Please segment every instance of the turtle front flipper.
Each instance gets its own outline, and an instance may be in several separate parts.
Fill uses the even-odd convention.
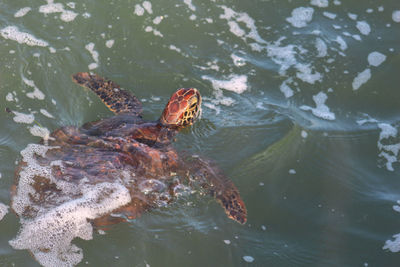
[[[192,166],[192,174],[195,180],[200,179],[201,181],[201,186],[208,191],[210,195],[214,197],[221,205],[224,209],[226,214],[229,218],[234,220],[242,224],[245,224],[247,220],[247,211],[244,203],[240,195],[238,190],[232,181],[225,176],[220,169],[209,161],[200,158],[196,158],[195,161],[190,163]]]
[[[136,116],[140,117],[142,112],[142,105],[140,101],[134,95],[127,91],[123,89],[117,84],[96,74],[92,74],[85,72],[79,72],[72,76],[74,82],[82,86],[90,89],[97,94],[106,106],[112,111],[117,114],[126,113],[130,113]]]

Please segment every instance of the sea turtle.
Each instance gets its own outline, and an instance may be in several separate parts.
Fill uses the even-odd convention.
[[[86,124],[81,127],[67,126],[54,131],[42,143],[52,148],[34,154],[34,158],[37,162],[37,167],[32,167],[27,171],[27,162],[22,162],[16,172],[17,181],[13,191],[13,207],[19,216],[28,219],[40,215],[39,206],[61,205],[59,200],[70,198],[73,193],[78,197],[83,192],[75,193],[62,184],[73,184],[77,187],[84,183],[86,187],[114,181],[118,178],[129,191],[131,201],[125,205],[92,219],[92,223],[99,228],[129,219],[136,218],[146,211],[169,203],[178,195],[189,188],[197,187],[213,196],[223,207],[228,217],[242,224],[246,223],[247,215],[245,206],[235,185],[210,161],[197,156],[179,156],[171,144],[175,136],[181,129],[194,123],[201,113],[201,95],[195,88],[179,89],[172,95],[161,116],[157,121],[145,121],[142,117],[142,104],[135,96],[112,81],[91,73],[80,72],[72,76],[73,81],[97,94],[115,116]],[[21,176],[41,168],[46,168],[36,174],[30,174],[32,178],[28,192],[21,196],[24,186]],[[43,174],[50,172],[54,180]],[[29,199],[29,205],[23,202]]]

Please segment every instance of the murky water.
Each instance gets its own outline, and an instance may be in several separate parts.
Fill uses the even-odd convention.
[[[248,208],[248,223],[243,226],[227,218],[219,205],[210,198],[187,197],[167,207],[152,211],[130,222],[112,226],[104,234],[95,232],[92,240],[76,239],[72,242],[83,250],[82,266],[367,266],[398,266],[400,257],[400,216],[400,132],[400,4],[397,0],[367,1],[314,0],[308,1],[128,1],[6,1],[0,2],[0,155],[0,220],[0,266],[38,266],[27,250],[16,250],[8,243],[18,235],[20,221],[10,209],[10,189],[14,181],[14,171],[22,150],[29,144],[38,143],[43,135],[65,125],[79,126],[86,122],[108,117],[112,115],[96,96],[73,83],[70,76],[79,71],[92,71],[109,78],[132,91],[143,102],[145,118],[151,120],[158,118],[171,94],[178,87],[197,87],[203,95],[203,118],[191,128],[179,134],[175,146],[179,150],[203,155],[214,160],[237,185]]]

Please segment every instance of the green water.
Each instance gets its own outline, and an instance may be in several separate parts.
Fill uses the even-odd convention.
[[[154,210],[133,221],[113,226],[103,235],[94,232],[92,241],[77,239],[72,242],[83,250],[82,266],[396,266],[400,266],[400,241],[385,249],[400,231],[400,209],[396,202],[400,199],[400,74],[400,3],[396,0],[370,1],[198,1],[93,1],[54,1],[63,4],[62,8],[51,1],[3,0],[0,4],[0,160],[0,203],[10,206],[10,188],[14,181],[14,171],[21,152],[29,143],[39,143],[40,137],[30,134],[34,125],[53,131],[61,126],[76,125],[111,116],[111,112],[93,95],[72,82],[70,76],[79,71],[92,71],[109,78],[135,93],[143,101],[145,118],[151,120],[157,119],[173,91],[181,87],[197,87],[203,96],[203,112],[201,120],[190,129],[179,133],[176,149],[211,157],[237,185],[248,209],[248,223],[243,226],[227,219],[222,209],[210,198],[191,197],[158,210]],[[10,210],[0,222],[0,266],[39,266],[27,250],[14,250],[7,242],[16,236],[20,227],[19,219]],[[12,111],[30,115],[31,121],[19,122],[17,114],[5,112],[6,107]],[[20,10],[29,6],[26,15]]]

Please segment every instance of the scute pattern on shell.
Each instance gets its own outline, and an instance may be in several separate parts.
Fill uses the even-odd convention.
[[[160,120],[163,124],[167,125],[182,126],[187,126],[193,124],[196,118],[200,115],[201,107],[201,97],[197,89],[193,88],[181,88],[174,93],[171,97],[169,101],[164,110]]]

